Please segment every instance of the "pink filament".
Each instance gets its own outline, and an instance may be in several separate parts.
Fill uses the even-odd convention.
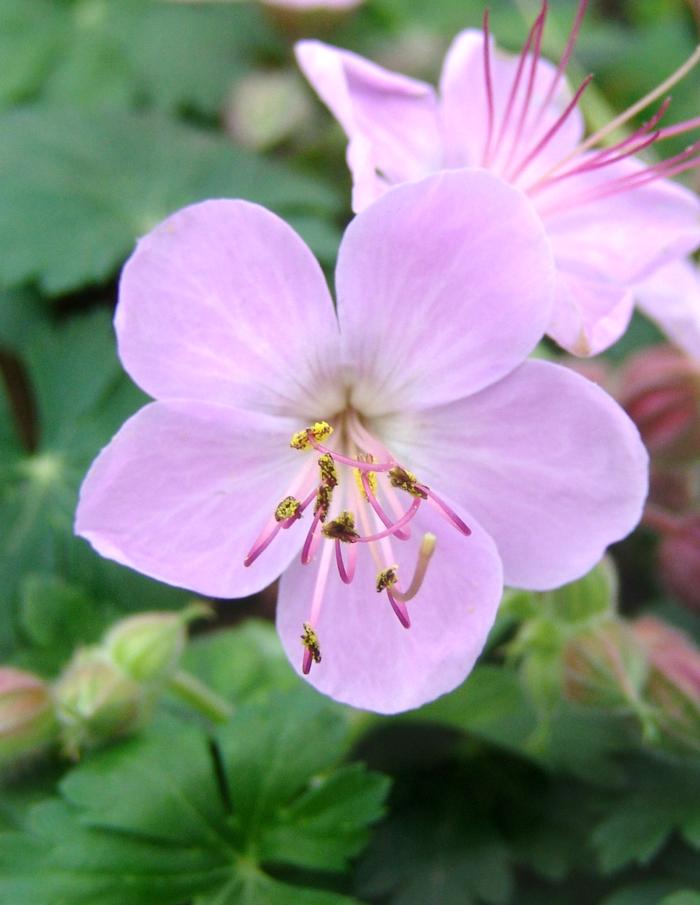
[[[490,156],[494,119],[494,107],[493,86],[490,57],[489,9],[485,9],[483,17],[483,31],[484,49],[483,58],[488,117],[487,122],[487,135],[482,156],[482,164],[488,165]]]
[[[564,50],[556,71],[546,95],[543,100],[540,109],[543,110],[548,105],[553,98],[560,81],[567,67],[576,44],[581,25],[588,5],[588,0],[580,0],[578,10]]]
[[[411,521],[417,512],[422,500],[419,498],[414,498],[409,508],[400,519],[394,523],[384,531],[373,535],[363,537],[359,537],[357,542],[370,543],[381,540],[388,537],[396,535],[398,530]]]
[[[387,528],[395,527],[395,524],[381,506],[370,485],[369,479],[365,472],[362,475],[362,485],[368,500],[373,509],[382,523]],[[399,529],[395,531],[395,535],[398,539],[407,540],[410,536],[410,529],[405,531]]]
[[[393,610],[402,626],[407,629],[410,628],[411,624],[410,619],[406,605],[402,601],[398,601],[393,595],[389,589],[387,589],[387,595]]]
[[[454,527],[467,537],[472,534],[471,530],[461,518],[443,500],[436,496],[432,490],[430,490],[428,499],[436,506]]]
[[[347,568],[344,562],[342,550],[343,543],[336,538],[335,545],[336,563],[341,580],[346,584],[351,584],[353,580],[355,572],[357,557],[357,547],[353,544],[348,544],[348,563]]]
[[[301,563],[305,565],[309,564],[316,549],[318,536],[317,530],[320,520],[320,513],[316,513],[305,539],[301,556]]]

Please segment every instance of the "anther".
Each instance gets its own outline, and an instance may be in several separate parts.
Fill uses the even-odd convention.
[[[321,477],[321,481],[329,488],[333,488],[337,486],[338,482],[338,475],[334,460],[331,454],[325,453],[319,457],[318,461]]]
[[[285,521],[292,518],[300,517],[299,512],[301,506],[301,502],[293,496],[287,496],[278,504],[275,510],[275,520],[278,522]]]
[[[322,483],[318,488],[316,494],[316,499],[314,507],[314,514],[321,522],[325,522],[328,514],[332,498],[332,486]]]
[[[398,565],[393,565],[379,571],[376,578],[376,591],[379,593],[395,585],[398,580]]]
[[[358,468],[353,469],[353,474],[359,491],[363,499],[369,502],[369,496],[364,482],[367,482],[370,492],[376,496],[378,484],[377,480],[377,476],[375,472],[363,472]]]
[[[322,532],[325,537],[341,541],[347,543],[354,543],[358,541],[360,537],[355,528],[355,523],[353,514],[346,510],[342,512],[333,520],[324,525]]]
[[[313,446],[312,440],[317,443],[325,442],[333,433],[333,428],[327,421],[319,421],[301,431],[296,432],[292,437],[290,441],[290,446],[295,449],[302,451],[310,450]]]
[[[312,661],[318,664],[322,661],[318,637],[310,623],[306,622],[303,625],[303,633],[300,637],[302,643],[305,649],[303,661],[303,670],[304,674],[308,674],[310,670]]]
[[[418,482],[416,475],[400,466],[396,466],[389,471],[388,475],[390,483],[395,488],[400,489],[416,497],[423,499],[427,499],[428,495],[425,489]]]

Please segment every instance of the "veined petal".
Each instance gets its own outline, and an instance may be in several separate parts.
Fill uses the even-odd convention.
[[[347,364],[357,376],[350,402],[367,416],[409,407],[426,407],[464,396],[500,379],[522,361],[540,339],[549,321],[553,288],[553,263],[542,225],[525,196],[485,170],[466,170],[440,172],[419,182],[396,187],[355,218],[346,231],[339,252],[336,279],[341,330]]]
[[[102,555],[159,580],[215,597],[242,597],[262,589],[281,573],[301,544],[300,532],[282,531],[265,553],[249,569],[243,566],[244,558],[279,501],[284,498],[300,470],[299,455],[289,448],[289,436],[299,425],[287,420],[197,401],[168,401],[149,404],[129,419],[95,461],[82,484],[75,529]]]
[[[333,401],[323,398],[335,372],[338,346],[337,323],[323,273],[309,249],[288,225],[264,208],[244,201],[215,200],[189,206],[172,215],[141,240],[122,272],[116,322],[120,356],[131,377],[148,393],[157,398],[189,398],[253,408],[259,411],[315,417],[318,411],[332,410]]]
[[[634,308],[634,295],[631,289],[578,273],[572,265],[571,269],[559,268],[557,272],[557,287],[551,321],[547,333],[561,346],[576,356],[594,356],[617,341],[627,329]]]
[[[642,279],[664,264],[688,256],[700,243],[700,199],[692,192],[668,180],[661,179],[643,186],[598,197],[598,193],[613,191],[616,182],[644,172],[644,167],[638,161],[626,160],[599,169],[566,178],[537,194],[533,201],[543,217],[558,267],[565,272],[583,270],[603,281],[628,287]]]
[[[357,570],[352,585],[342,584],[335,571],[329,577],[316,630],[323,660],[313,666],[307,679],[320,691],[351,706],[383,713],[393,713],[415,708],[457,687],[469,673],[483,647],[495,617],[502,590],[502,567],[492,540],[469,515],[463,514],[473,531],[468,538],[456,532],[429,507],[424,505],[413,523],[412,540],[393,544],[400,575],[411,576],[422,532],[431,531],[437,535],[437,545],[420,593],[408,605],[412,627],[403,629],[393,612],[385,594],[375,592],[376,567],[368,550],[359,550]],[[306,620],[318,569],[293,563],[281,580],[276,624],[288,657],[298,672],[302,661],[301,629]]]
[[[442,162],[442,148],[434,90],[428,84],[389,71],[353,53],[335,48],[318,41],[303,41],[295,45],[297,60],[302,71],[320,97],[338,120],[349,138],[348,161],[354,180],[353,208],[358,212],[378,197],[390,184],[417,179],[440,167]]]
[[[656,271],[642,283],[635,288],[635,295],[640,309],[659,325],[672,342],[687,354],[700,361],[700,270],[697,264],[691,261],[676,261]]]
[[[563,367],[540,361],[527,361],[502,381],[469,398],[417,415],[402,414],[382,424],[383,438],[397,457],[417,473],[421,481],[438,489],[472,513],[494,539],[503,562],[506,585],[542,590],[552,588],[580,577],[598,561],[608,545],[627,535],[639,521],[647,488],[647,455],[636,428],[618,405],[596,385]]]
[[[440,83],[440,89],[447,159],[450,166],[478,166],[483,165],[490,127],[491,134],[489,162],[498,172],[509,163],[513,169],[540,141],[559,119],[571,98],[571,91],[563,78],[550,99],[545,103],[557,68],[545,59],[537,60],[528,108],[525,113],[525,105],[532,55],[526,58],[518,92],[514,96],[509,112],[509,103],[519,63],[518,57],[505,54],[491,41],[489,45],[489,67],[492,89],[492,111],[490,115],[485,71],[483,30],[466,29],[456,36],[445,57]],[[574,109],[534,158],[527,170],[528,178],[532,178],[560,159],[577,145],[583,133],[583,119],[578,109]]]

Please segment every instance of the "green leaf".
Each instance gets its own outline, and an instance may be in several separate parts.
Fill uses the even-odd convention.
[[[188,900],[200,905],[359,905],[336,890],[337,878],[328,873],[341,871],[366,842],[368,826],[380,817],[389,782],[358,765],[336,766],[349,745],[346,712],[301,686],[294,691],[243,706],[221,732],[215,745],[202,731],[172,719],[159,720],[148,735],[95,754],[69,772],[59,786],[63,799],[40,802],[32,811],[25,831],[0,835],[0,905],[95,905],[180,905]],[[282,863],[295,867],[291,881],[268,871]],[[308,874],[308,867],[326,874],[321,889],[317,874]]]
[[[680,890],[662,898],[660,905],[700,905],[700,890]]]
[[[9,285],[36,279],[48,294],[62,293],[112,276],[132,249],[136,239],[178,208],[209,197],[242,197],[266,205],[283,215],[293,213],[326,219],[335,215],[339,202],[332,190],[284,165],[264,160],[234,147],[225,139],[157,116],[112,112],[83,113],[69,109],[34,109],[6,112],[0,119],[0,241],[4,249],[0,261],[0,279]]]

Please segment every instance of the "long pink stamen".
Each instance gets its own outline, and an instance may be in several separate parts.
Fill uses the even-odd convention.
[[[244,566],[249,567],[264,551],[272,542],[284,524],[271,518],[249,551],[244,560]]]
[[[588,0],[580,0],[578,10],[564,50],[549,88],[540,106],[540,110],[543,110],[550,102],[554,96],[563,75],[567,67],[576,44],[583,19],[587,10]]]
[[[490,41],[489,10],[485,9],[483,17],[483,31],[484,51],[483,55],[484,77],[486,91],[487,107],[487,134],[482,157],[482,162],[486,167],[490,159],[492,136],[493,138],[494,112],[494,107],[493,84],[490,57]]]
[[[396,467],[397,462],[374,462],[368,463],[342,454],[317,442],[313,437],[309,436],[308,441],[316,450],[322,453],[330,454],[337,463],[345,464],[364,472],[386,472]]]
[[[286,530],[296,523],[302,516],[304,512],[311,502],[315,500],[317,493],[316,487],[307,496],[304,501],[300,504],[299,508],[295,514],[282,522],[282,528]]]
[[[592,80],[594,75],[588,75],[582,82],[571,100],[561,115],[530,152],[525,155],[509,178],[516,179],[532,161],[549,143],[560,130],[566,121],[574,111],[582,95]]]
[[[691,131],[700,128],[700,117],[695,118],[681,123],[666,127],[659,132],[660,141],[661,140]]]
[[[472,534],[471,530],[466,524],[445,501],[435,495],[434,491],[428,490],[428,500],[435,504],[435,505],[455,528],[467,537]]]
[[[414,498],[411,505],[401,518],[383,532],[368,536],[362,536],[358,538],[357,542],[370,543],[381,540],[388,537],[395,536],[398,529],[400,529],[414,518],[422,501],[420,498]]]
[[[397,600],[392,593],[390,589],[386,590],[387,595],[393,610],[402,626],[407,629],[409,629],[411,625],[410,619],[407,608],[404,602]]]
[[[362,483],[367,499],[380,520],[386,528],[396,527],[390,516],[384,510],[372,490],[369,479],[366,473],[362,473]],[[406,540],[410,538],[410,529],[404,531],[400,529],[394,532],[397,539]]]
[[[319,536],[317,533],[317,529],[320,522],[320,513],[317,513],[314,518],[309,530],[306,536],[302,550],[301,561],[302,565],[307,565],[311,560],[316,549]]]
[[[352,583],[355,573],[357,557],[357,547],[353,544],[348,545],[348,563],[346,567],[343,557],[342,548],[343,545],[341,541],[336,539],[335,544],[336,563],[341,580],[346,584]]]
[[[325,545],[322,554],[316,579],[309,617],[307,621],[308,625],[315,629],[319,616],[327,582],[331,558],[332,549],[330,545]],[[302,669],[305,675],[309,674],[313,660],[312,652],[307,648],[305,648],[302,665]]]
[[[537,73],[537,68],[540,60],[541,52],[542,37],[548,10],[547,0],[543,0],[541,11],[534,23],[534,46],[530,63],[530,67],[525,96],[516,128],[513,137],[510,150],[506,164],[506,169],[509,167],[525,131],[525,125],[529,111]]]

